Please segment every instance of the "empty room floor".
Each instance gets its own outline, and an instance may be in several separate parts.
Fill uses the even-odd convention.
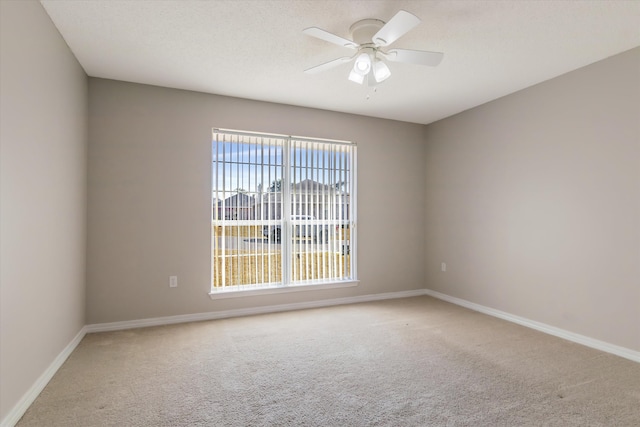
[[[92,334],[85,337],[17,425],[26,426],[462,426],[637,426],[640,419],[640,364],[432,298],[425,296],[235,318]]]

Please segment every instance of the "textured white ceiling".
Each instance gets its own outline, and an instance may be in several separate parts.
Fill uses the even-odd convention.
[[[137,0],[41,0],[44,7],[88,75],[92,76],[371,116],[427,124],[640,45],[640,1],[532,1],[524,0],[502,1],[352,1],[284,0],[145,1]],[[304,69],[353,52],[302,34],[304,27],[316,26],[349,39],[349,25],[360,19],[375,18],[387,21],[401,8],[422,18],[422,23],[391,46],[396,47],[445,52],[444,61],[434,68],[396,63],[388,63],[393,75],[374,90],[348,81],[350,63],[314,76],[303,73]]]

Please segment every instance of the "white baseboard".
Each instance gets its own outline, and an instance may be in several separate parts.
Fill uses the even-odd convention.
[[[66,347],[62,351],[23,396],[0,423],[0,427],[13,427],[20,419],[42,391],[58,370],[82,340],[87,331],[85,325]]]
[[[578,334],[559,328],[508,313],[448,295],[427,289],[425,289],[422,294],[427,295],[479,312],[508,321],[561,338],[599,350],[640,363],[640,352],[636,351]]]
[[[86,333],[111,331],[154,326],[227,318],[288,311],[357,303],[380,300],[403,298],[424,295],[424,289],[375,294],[304,302],[287,304],[264,306],[251,308],[199,313],[134,320],[108,323],[91,324],[86,326]]]

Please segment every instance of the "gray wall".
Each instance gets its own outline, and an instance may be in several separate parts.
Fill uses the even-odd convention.
[[[85,244],[87,105],[87,80],[86,76],[39,2],[25,1],[16,2],[0,1],[0,195],[0,379],[0,419],[5,419],[6,415],[84,326],[85,288]]]
[[[417,289],[423,288],[424,221],[425,193],[423,126],[351,115],[94,78],[90,78],[88,237],[87,322],[97,323],[233,309]],[[210,278],[211,131],[213,127],[258,131],[355,141],[358,145],[359,275],[361,282],[359,287],[218,300],[209,299]],[[179,288],[168,288],[169,275],[178,275]]]
[[[626,52],[428,126],[426,142],[426,254],[426,288],[634,350],[640,351],[640,48]],[[440,262],[447,262],[447,273],[440,272]]]

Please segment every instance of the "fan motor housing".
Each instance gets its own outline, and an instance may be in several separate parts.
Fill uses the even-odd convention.
[[[385,24],[385,22],[381,20],[375,19],[363,19],[352,24],[349,30],[351,35],[352,40],[359,45],[364,45],[373,44],[372,38]]]

